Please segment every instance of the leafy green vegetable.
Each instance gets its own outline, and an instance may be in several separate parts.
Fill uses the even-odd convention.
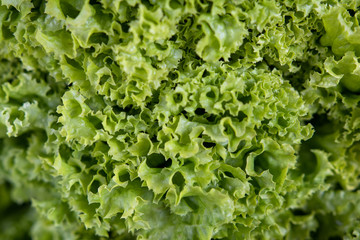
[[[360,1],[352,0],[111,0],[0,0],[0,239],[164,239],[356,239],[360,238],[360,41]]]

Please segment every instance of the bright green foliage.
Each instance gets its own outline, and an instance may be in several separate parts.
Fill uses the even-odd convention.
[[[30,239],[41,240],[102,239],[177,240],[200,239],[360,239],[360,0],[352,0],[71,0],[0,0],[0,239]]]

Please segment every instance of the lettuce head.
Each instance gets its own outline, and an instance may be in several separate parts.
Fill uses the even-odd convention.
[[[72,240],[87,239],[189,240],[234,239],[360,239],[360,0],[68,0],[0,0],[0,239]]]

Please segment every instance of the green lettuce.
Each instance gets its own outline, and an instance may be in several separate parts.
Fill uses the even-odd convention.
[[[0,239],[152,239],[156,240],[181,239],[360,239],[360,68],[360,0],[258,0],[0,0]]]

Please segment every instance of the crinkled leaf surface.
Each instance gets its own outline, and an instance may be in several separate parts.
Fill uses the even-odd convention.
[[[164,239],[360,239],[360,62],[360,0],[258,0],[0,0],[0,239],[75,239]]]

